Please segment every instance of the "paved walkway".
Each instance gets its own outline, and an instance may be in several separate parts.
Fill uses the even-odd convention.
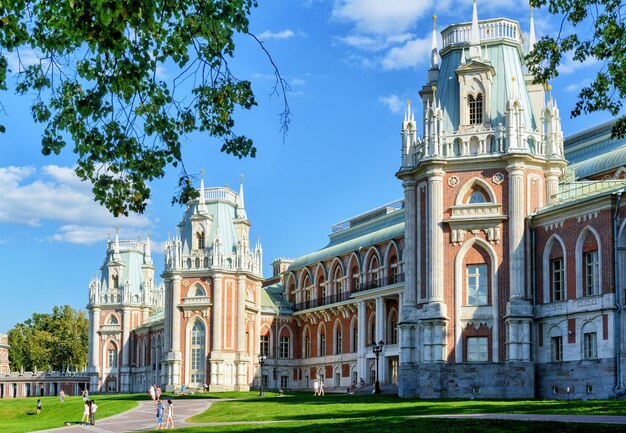
[[[156,411],[154,402],[150,401],[139,401],[138,407],[114,416],[97,420],[95,426],[87,426],[75,425],[47,430],[41,430],[38,432],[47,432],[82,433],[86,432],[99,433],[117,433],[143,431],[153,430],[156,425]],[[174,416],[174,424],[176,428],[183,427],[197,426],[202,424],[193,424],[185,422],[186,419],[204,411],[208,408],[215,399],[176,399],[174,405],[175,409]],[[167,406],[164,413],[167,414]]]
[[[95,433],[119,433],[145,431],[153,430],[156,424],[155,405],[152,401],[139,401],[138,407],[123,413],[96,421],[96,426],[87,426],[75,425],[40,431],[45,432],[80,433],[90,432]],[[588,423],[626,424],[626,416],[590,415],[525,414],[508,414],[504,413],[494,414],[459,414],[437,415],[410,415],[405,418],[459,418],[498,419],[518,421],[546,421]],[[175,401],[175,412],[174,423],[176,428],[182,427],[259,424],[274,424],[301,421],[297,420],[229,422],[195,423],[189,423],[184,421],[190,417],[203,412],[214,402],[225,400],[211,399],[180,399]]]

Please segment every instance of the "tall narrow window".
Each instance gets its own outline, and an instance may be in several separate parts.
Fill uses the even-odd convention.
[[[357,291],[360,289],[359,280],[359,272],[358,267],[354,267],[352,270],[352,292]]]
[[[473,125],[474,124],[483,124],[483,98],[482,94],[478,94],[475,98],[472,94],[468,96],[469,110],[469,123]]]
[[[200,249],[204,249],[205,247],[205,234],[204,232],[201,232],[197,233],[197,248]]]
[[[279,357],[282,358],[289,358],[290,346],[290,338],[287,336],[282,336],[280,337],[279,346]]]
[[[260,354],[269,357],[270,355],[269,350],[270,346],[269,335],[262,335],[260,338]]]
[[[391,322],[390,333],[390,339],[389,344],[397,344],[398,342],[398,322],[394,320],[394,321]]]
[[[337,354],[341,354],[342,352],[342,332],[339,328],[336,332],[335,339],[335,353]]]
[[[117,366],[117,350],[114,348],[110,348],[108,351],[108,367],[111,368],[116,368]]]
[[[467,265],[467,305],[487,305],[487,265],[483,264],[478,265]]]
[[[552,362],[559,362],[563,360],[563,341],[562,336],[555,336],[551,338],[550,347],[550,356]]]
[[[307,334],[305,338],[305,351],[304,356],[305,358],[309,358],[310,357],[311,341],[310,335]]]
[[[565,299],[564,269],[564,262],[562,257],[557,259],[551,260],[552,293],[552,301],[561,301]]]
[[[119,276],[116,274],[115,273],[112,277],[112,282],[113,288],[119,288]]]
[[[598,250],[594,251],[588,252],[584,254],[585,272],[585,296],[596,295],[600,293],[599,282],[599,261]]]
[[[593,332],[591,333],[585,333],[583,338],[584,346],[584,359],[597,359],[597,333]]]
[[[202,322],[196,319],[191,332],[191,355],[190,378],[191,384],[201,384],[205,382],[205,328]]]
[[[319,356],[326,356],[326,337],[324,332],[322,331],[321,331],[319,336],[320,346],[320,351]]]
[[[352,340],[352,352],[357,352],[358,350],[358,327],[356,326],[354,326],[352,330],[353,337]]]

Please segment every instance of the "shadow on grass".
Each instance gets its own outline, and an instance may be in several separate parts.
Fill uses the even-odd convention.
[[[591,431],[595,433],[615,433],[624,431],[624,427],[618,425],[582,424],[547,422],[540,422],[466,419],[460,420],[454,419],[383,419],[375,417],[362,420],[328,421],[313,421],[267,425],[235,425],[215,427],[211,427],[211,433],[301,433],[304,429],[318,433],[377,433],[395,431],[410,433],[416,432],[423,433],[499,433],[503,432],[512,433],[532,433],[536,432],[565,433],[587,433]],[[207,427],[180,428],[178,431],[191,433],[207,431]]]

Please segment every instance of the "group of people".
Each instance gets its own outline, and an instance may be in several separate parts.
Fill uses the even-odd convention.
[[[85,397],[85,393],[83,393],[83,415],[81,421],[81,425],[95,425],[96,413],[98,407],[94,400],[89,400],[91,399]]]
[[[168,406],[168,411],[166,419],[165,428],[163,425],[163,419],[165,408],[163,401],[159,398],[157,401],[157,413],[156,411],[157,423],[155,429],[161,429],[174,428],[173,417],[174,408],[172,400],[170,399],[167,400]]]
[[[324,395],[324,384],[323,380],[319,380],[319,382],[317,378],[314,381],[313,385],[314,391],[314,395],[317,396],[319,395],[322,396]]]
[[[148,394],[151,399],[156,402],[156,401],[160,399],[161,397],[162,389],[161,391],[160,385],[151,385],[148,391]]]

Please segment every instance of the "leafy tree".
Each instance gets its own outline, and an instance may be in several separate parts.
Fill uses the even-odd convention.
[[[571,113],[573,117],[597,111],[607,111],[615,117],[620,113],[626,93],[626,29],[622,12],[624,5],[622,0],[531,0],[531,6],[536,7],[547,6],[549,13],[563,16],[561,26],[557,37],[545,36],[536,43],[534,50],[527,56],[530,72],[535,75],[536,82],[546,82],[558,75],[558,68],[565,54],[571,51],[575,61],[583,62],[590,59],[597,59],[602,65],[593,82],[581,89],[577,103]],[[622,137],[626,135],[626,117],[622,116],[618,119],[613,128],[613,136]],[[564,31],[565,22],[570,23],[575,30],[570,33]],[[586,25],[590,26],[589,32],[579,30]]]
[[[50,368],[57,370],[61,370],[69,368],[75,370],[83,368],[87,362],[88,334],[88,321],[83,311],[78,311],[66,305],[62,307],[54,306],[52,314],[34,313],[32,317],[21,323],[17,324],[8,334],[10,364],[13,370],[42,370]]]
[[[149,181],[162,177],[168,165],[180,168],[179,191],[172,201],[183,203],[197,195],[182,161],[181,137],[194,131],[205,132],[221,141],[221,150],[240,158],[255,155],[256,150],[251,139],[235,131],[234,111],[239,108],[249,109],[257,104],[249,81],[236,78],[228,67],[235,50],[234,36],[238,33],[249,35],[257,41],[274,69],[276,80],[274,92],[283,98],[284,110],[281,114],[281,128],[286,134],[290,114],[285,95],[286,84],[264,46],[248,29],[250,10],[258,5],[256,0],[0,0],[0,89],[8,89],[8,61],[2,54],[13,53],[19,55],[20,47],[30,46],[40,54],[39,62],[31,65],[21,63],[17,73],[16,92],[23,95],[33,93],[37,96],[31,108],[34,120],[46,126],[41,142],[43,155],[58,154],[71,142],[77,158],[76,172],[80,179],[91,181],[95,199],[116,215],[143,212],[150,194]],[[171,81],[161,77],[158,72],[164,65],[177,71]]]

